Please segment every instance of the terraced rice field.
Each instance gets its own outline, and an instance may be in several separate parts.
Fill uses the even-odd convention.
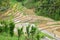
[[[14,9],[8,10],[4,15],[3,13],[0,17],[0,19],[10,19],[11,17],[10,16],[14,17],[11,19],[16,23],[23,23],[27,22],[32,23],[39,23],[37,25],[42,31],[45,30],[49,32],[49,33],[53,33],[54,36],[60,38],[60,28],[59,30],[60,26],[60,21],[55,21],[52,19],[40,16],[36,16],[33,11],[33,10],[25,8],[22,12],[18,11],[15,11],[15,7],[18,5],[16,3],[14,7],[12,8]],[[28,10],[28,11],[27,12],[27,10]],[[24,14],[25,14],[25,15],[24,16]],[[31,14],[31,15],[30,16],[30,14]]]

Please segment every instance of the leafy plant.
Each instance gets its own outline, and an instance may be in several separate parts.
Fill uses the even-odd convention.
[[[30,26],[29,24],[26,28],[26,35],[27,33],[26,39],[29,40],[30,40]]]
[[[3,28],[3,32],[8,32],[8,23],[7,25],[8,22],[4,20],[3,19],[0,23],[1,24],[1,28]]]
[[[4,27],[4,32],[8,33],[8,23],[7,25],[8,22],[7,21],[3,21]]]
[[[36,32],[37,28],[33,26],[31,28],[30,34],[31,32],[32,40],[33,40],[34,36],[34,35]]]
[[[14,22],[11,21],[9,24],[9,26],[10,32],[9,32],[12,37],[14,33],[14,31],[13,31],[15,26]]]
[[[0,33],[4,32],[3,31],[3,27],[1,25],[0,27]]]
[[[23,33],[23,27],[20,29],[18,29],[18,40],[19,40],[20,36],[21,37]],[[20,40],[21,40],[21,39],[20,38]]]
[[[41,40],[39,39],[44,38],[44,34],[41,34],[41,32],[39,30],[36,35],[37,40]]]
[[[30,30],[30,26],[29,24],[26,28],[26,32],[29,38],[30,32],[29,28]]]

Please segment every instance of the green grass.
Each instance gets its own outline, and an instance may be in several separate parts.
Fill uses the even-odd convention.
[[[15,37],[5,36],[0,35],[0,40],[17,40],[18,38],[14,36]]]
[[[10,37],[10,35],[5,33],[1,33],[3,34],[0,34],[0,40],[17,40],[18,38],[16,36]]]
[[[18,40],[18,37],[14,35],[12,38],[10,35],[6,33],[2,33],[1,35],[0,33],[0,40]],[[23,34],[20,39],[24,40],[25,38],[25,36]]]

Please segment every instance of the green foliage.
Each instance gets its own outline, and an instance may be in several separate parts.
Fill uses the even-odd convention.
[[[0,0],[0,12],[3,12],[7,10],[10,6],[10,0]]]
[[[0,33],[4,32],[3,31],[3,27],[1,25],[0,27]]]
[[[15,32],[13,31],[15,26],[14,22],[11,21],[6,21],[4,20],[4,21],[0,21],[0,24],[2,24],[3,26],[0,25],[0,32],[1,34],[0,34],[0,38],[2,35],[4,38],[2,38],[2,40],[5,39],[6,40],[6,37],[9,38],[7,40],[11,40],[12,39],[12,40],[29,40],[30,39],[30,40],[38,40],[48,36],[47,37],[53,39],[53,37],[51,37],[50,35],[45,34],[45,33],[41,32],[38,28],[33,26],[32,27],[29,25],[26,27],[26,34],[24,34],[23,27],[21,28],[20,29],[18,28],[17,32],[18,31],[18,39],[17,39],[17,36],[12,35],[14,34],[13,32]],[[8,30],[9,30],[9,33],[8,33]],[[31,30],[30,29],[31,28]],[[28,37],[26,38],[26,37]],[[27,35],[26,34],[27,34]],[[3,35],[4,35],[4,36]],[[13,36],[13,37],[12,36]],[[14,37],[14,38],[13,38]]]
[[[36,36],[37,40],[41,40],[40,39],[45,37],[44,33],[43,35],[42,32],[38,31]]]
[[[14,22],[10,21],[12,22],[9,23],[10,35],[13,36],[14,32],[15,31],[13,31],[15,26]]]
[[[26,8],[30,8],[34,7],[34,0],[23,0],[22,3],[22,5],[26,7]]]
[[[36,32],[37,28],[32,26],[31,29],[30,33],[32,34],[30,35],[34,35]]]
[[[20,29],[18,29],[18,36],[20,37],[23,33],[23,27]]]
[[[22,2],[24,0],[15,0],[18,2]]]
[[[49,17],[56,20],[60,20],[59,15],[60,17],[60,0],[24,0],[24,2],[22,2],[25,7],[30,8],[35,8],[35,11],[37,15],[42,16]]]
[[[26,31],[29,38],[30,33],[29,28],[30,30],[30,26],[29,24],[27,28],[26,26]]]
[[[0,24],[0,29],[4,31],[2,32],[8,32],[8,26],[7,21],[2,20],[3,21],[0,21],[1,26]]]
[[[45,1],[41,1],[41,3],[37,3],[40,5],[37,5],[36,10],[36,14],[47,17],[49,17],[56,20],[60,20],[59,15],[60,17],[59,13],[60,15],[60,8],[59,10],[60,6],[58,5],[60,5],[59,1],[60,2],[59,0],[43,0]]]
[[[4,32],[6,32],[7,34],[8,30],[8,23],[7,25],[8,22],[3,20],[2,22],[4,26]]]
[[[38,0],[24,0],[22,3],[22,5],[28,8],[34,8],[35,6],[35,2],[40,1]]]
[[[34,40],[34,36],[36,32],[36,27],[33,27],[32,25],[31,29],[30,33],[31,31],[32,40]]]
[[[18,29],[18,40],[19,40],[20,36],[21,37],[23,33],[23,27],[20,29]]]

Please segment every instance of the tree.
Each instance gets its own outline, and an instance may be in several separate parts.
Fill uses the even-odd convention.
[[[35,11],[37,15],[42,16],[49,17],[56,20],[60,20],[59,15],[60,17],[60,0],[25,0],[24,2],[24,6],[28,8],[35,8]]]
[[[58,5],[60,5],[59,1],[60,3],[60,0],[43,0],[45,1],[40,1],[42,2],[38,5],[37,6],[39,7],[36,7],[36,14],[43,16],[50,17],[51,18],[56,20],[60,20],[59,15],[60,17],[59,13],[60,15],[60,8],[59,10],[60,6]],[[43,14],[44,14],[45,15],[43,15]]]

